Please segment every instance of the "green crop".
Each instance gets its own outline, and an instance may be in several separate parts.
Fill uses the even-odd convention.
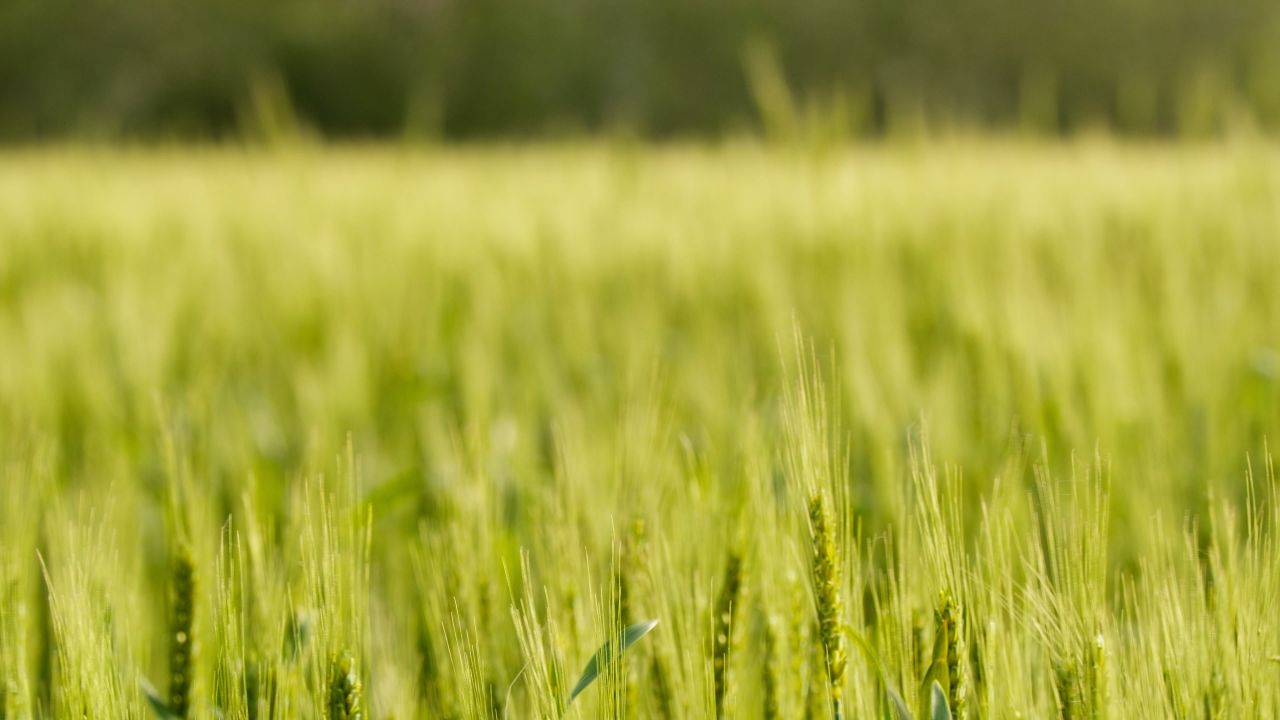
[[[1267,443],[1280,432],[1280,153],[1266,143],[1136,147],[1089,139],[1058,145],[958,140],[816,152],[743,146],[642,148],[586,145],[452,149],[343,148],[8,151],[0,164],[0,718],[685,718],[1060,717],[1067,718],[1274,717],[1280,714],[1280,500]]]

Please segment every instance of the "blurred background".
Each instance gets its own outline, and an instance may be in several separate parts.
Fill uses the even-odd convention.
[[[0,140],[10,142],[69,138],[161,140],[220,139],[288,132],[331,138],[517,138],[609,134],[650,139],[721,137],[743,132],[824,133],[861,137],[948,130],[1011,130],[1049,136],[1103,130],[1126,135],[1196,137],[1235,131],[1280,129],[1280,4],[1271,0],[971,0],[961,3],[930,0],[419,0],[0,0]]]

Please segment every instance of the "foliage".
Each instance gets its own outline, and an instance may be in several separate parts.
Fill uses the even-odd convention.
[[[11,140],[75,137],[148,139],[237,137],[275,143],[284,129],[335,137],[518,137],[605,133],[649,137],[713,137],[739,133],[758,121],[770,136],[808,134],[823,143],[833,136],[903,134],[980,127],[1048,134],[1089,132],[1103,126],[1122,133],[1197,137],[1256,127],[1280,130],[1280,7],[1266,0],[1207,3],[1197,0],[1079,0],[1068,3],[994,2],[939,3],[922,0],[547,0],[514,3],[497,0],[191,0],[178,5],[162,0],[8,0],[0,5],[0,138]]]

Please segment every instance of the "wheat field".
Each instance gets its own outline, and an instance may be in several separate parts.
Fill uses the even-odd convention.
[[[8,150],[0,160],[0,718],[968,718],[1275,718],[1280,711],[1280,501],[1267,443],[1280,427],[1280,150],[1256,140],[1173,146],[1088,139],[1058,144],[960,139],[851,148],[594,144],[451,148],[339,147]]]

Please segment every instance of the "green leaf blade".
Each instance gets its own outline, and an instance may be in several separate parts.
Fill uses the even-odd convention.
[[[154,713],[161,720],[181,720],[176,713],[171,710],[166,700],[161,697],[159,692],[155,688],[146,678],[140,676],[139,681],[140,687]]]
[[[851,628],[846,628],[846,634],[862,652],[868,661],[877,671],[886,693],[889,698],[896,720],[913,720],[913,716],[905,700],[891,681],[883,662],[869,640]]]
[[[602,669],[607,667],[633,645],[657,626],[659,621],[655,619],[635,624],[625,628],[618,638],[607,641],[593,656],[586,666],[580,679],[571,692],[569,702],[573,701],[580,694],[598,677]]]
[[[951,720],[952,716],[947,701],[946,695],[941,686],[936,680],[932,685],[931,720]]]

